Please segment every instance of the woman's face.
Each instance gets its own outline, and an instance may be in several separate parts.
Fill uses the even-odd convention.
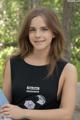
[[[41,16],[36,16],[38,17],[34,17],[31,22],[29,30],[29,38],[30,42],[32,45],[34,50],[40,50],[49,49],[50,47],[50,46],[52,39],[54,36],[52,32],[47,26],[44,20]]]

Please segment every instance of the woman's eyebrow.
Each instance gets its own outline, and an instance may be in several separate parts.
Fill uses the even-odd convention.
[[[39,28],[49,28],[46,26],[42,26]],[[37,28],[34,26],[30,26],[30,28]]]

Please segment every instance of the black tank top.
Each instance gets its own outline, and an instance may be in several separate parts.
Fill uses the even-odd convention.
[[[62,72],[64,68],[67,63],[66,61],[62,60],[58,61],[54,71],[54,74],[50,77],[46,78],[45,76],[46,76],[48,72],[47,65],[39,66],[31,65],[25,62],[21,57],[17,56],[10,59],[11,69],[12,88],[12,104],[17,105],[23,108],[30,109],[48,109],[59,108],[60,104],[60,99],[57,99],[57,95],[59,79]]]

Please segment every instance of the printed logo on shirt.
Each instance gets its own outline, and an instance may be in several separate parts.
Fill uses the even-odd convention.
[[[46,101],[45,97],[42,95],[37,95],[38,100],[37,103],[41,105],[44,105]]]
[[[27,100],[25,100],[24,105],[27,109],[33,109],[38,107],[38,108],[42,106],[46,103],[46,98],[42,95],[38,95],[34,96],[31,98]]]
[[[26,92],[31,93],[39,93],[40,89],[40,87],[34,86],[27,86],[26,88]]]
[[[24,104],[25,107],[29,109],[34,109],[35,107],[35,103],[31,100],[26,100]]]

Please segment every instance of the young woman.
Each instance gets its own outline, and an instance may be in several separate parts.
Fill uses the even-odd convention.
[[[10,102],[12,104],[8,104],[3,107],[1,113],[5,114],[8,117],[21,120],[23,119],[38,120],[71,120],[74,110],[75,106],[76,84],[77,78],[77,74],[75,66],[63,59],[64,47],[64,36],[59,22],[58,19],[53,11],[49,9],[45,8],[34,8],[29,14],[25,20],[23,27],[19,36],[19,46],[20,50],[19,54],[10,58],[7,62],[5,68],[4,74],[3,89],[6,96]]]

